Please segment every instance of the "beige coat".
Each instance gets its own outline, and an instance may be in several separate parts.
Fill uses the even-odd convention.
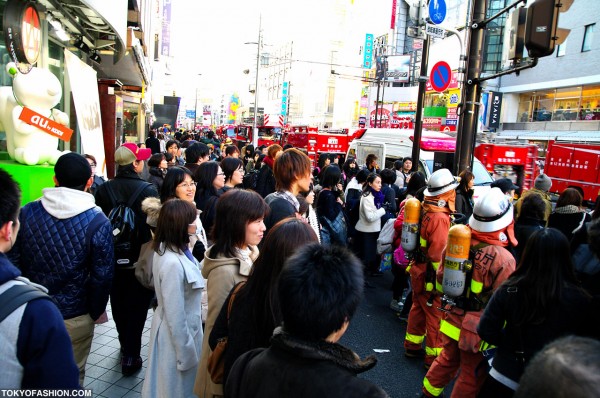
[[[223,386],[220,384],[214,384],[211,380],[207,368],[208,358],[211,352],[208,340],[217,317],[228,295],[233,287],[238,283],[246,280],[251,271],[252,265],[238,258],[227,258],[220,255],[213,258],[212,246],[206,251],[202,273],[207,280],[208,313],[205,325],[204,336],[202,344],[202,352],[194,387],[194,393],[201,398],[217,396],[223,396]],[[250,247],[251,251],[250,257],[253,262],[258,256],[258,249],[255,247]]]
[[[374,232],[380,232],[381,228],[381,219],[385,214],[385,209],[382,207],[378,209],[374,203],[374,196],[370,193],[366,196],[361,196],[359,211],[359,220],[354,228],[358,231],[367,233]]]

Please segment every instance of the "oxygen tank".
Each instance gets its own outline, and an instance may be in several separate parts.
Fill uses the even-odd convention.
[[[404,208],[404,219],[402,227],[401,243],[402,249],[406,252],[412,252],[417,248],[419,240],[419,225],[421,213],[421,204],[419,200],[415,198],[411,198],[406,201]]]
[[[463,295],[466,286],[466,274],[471,270],[472,265],[469,259],[469,255],[471,236],[471,230],[467,225],[453,225],[449,230],[444,265],[444,269],[442,286],[444,295],[450,298],[455,298]]]

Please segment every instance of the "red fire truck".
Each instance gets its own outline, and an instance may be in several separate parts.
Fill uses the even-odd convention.
[[[342,164],[348,150],[350,142],[353,140],[353,133],[349,133],[349,129],[319,129],[315,127],[303,126],[292,126],[283,133],[281,145],[290,144],[299,149],[305,151],[311,159],[313,166],[317,166],[319,154],[324,153],[335,154],[340,156],[340,165]]]
[[[493,176],[496,179],[505,177],[510,179],[521,189],[529,189],[533,186],[535,178],[539,172],[536,171],[536,163],[538,160],[538,146],[531,144],[514,145],[504,144],[489,144],[479,144],[475,149],[474,156],[480,160],[485,167]]]
[[[545,159],[538,157],[538,146],[534,144],[479,144],[475,150],[475,156],[480,159],[488,171],[496,177],[509,177],[519,186],[525,189],[533,187],[534,181],[543,166],[544,173],[552,179],[551,193],[559,194],[569,187],[577,186],[583,189],[585,201],[595,201],[600,193],[600,143],[588,143],[548,140]]]
[[[253,129],[251,125],[240,124],[242,125],[225,125],[217,128],[217,133],[222,139],[231,138],[238,147],[241,148],[247,144],[252,142],[252,133]],[[277,126],[257,126],[258,132],[258,146],[265,145],[269,146],[274,143],[279,143],[281,135],[282,128]]]

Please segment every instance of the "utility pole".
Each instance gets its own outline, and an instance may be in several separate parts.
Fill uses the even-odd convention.
[[[254,101],[253,129],[252,141],[252,145],[256,148],[258,147],[258,131],[257,127],[258,107],[258,89],[259,77],[260,57],[260,53],[262,45],[262,36],[261,31],[262,15],[259,15],[259,21],[258,38],[257,45],[256,68],[255,84]]]
[[[426,38],[423,42],[420,72],[420,75],[418,79],[419,83],[417,106],[415,117],[414,138],[412,152],[413,166],[412,171],[414,172],[418,171],[418,160],[420,157],[420,144],[422,133],[422,129],[423,109],[425,100],[427,76],[429,49],[432,40],[428,34]]]
[[[466,46],[469,50],[466,64],[467,70],[466,78],[462,88],[461,96],[463,104],[459,121],[456,148],[453,169],[454,174],[457,175],[465,169],[471,169],[473,158],[474,147],[476,142],[477,124],[480,106],[481,91],[481,85],[479,80],[481,72],[485,29],[485,25],[480,23],[486,20],[486,0],[474,0],[471,6],[472,8],[470,24],[467,34]]]

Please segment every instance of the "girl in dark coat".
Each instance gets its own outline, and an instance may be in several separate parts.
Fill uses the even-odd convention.
[[[465,217],[458,220],[461,224],[466,224],[473,213],[473,205],[474,207],[473,198],[474,174],[467,170],[465,170],[459,174],[460,182],[456,190],[456,201],[455,205],[457,213],[463,214]]]
[[[347,242],[347,227],[343,212],[343,202],[341,198],[341,169],[336,165],[330,165],[325,167],[321,173],[322,183],[322,188],[318,195],[316,208],[319,221],[323,229],[322,236],[324,244],[336,244],[346,246]]]
[[[555,209],[550,215],[548,221],[548,226],[559,230],[566,236],[568,240],[572,239],[574,233],[586,223],[591,221],[591,216],[581,209],[582,203],[582,196],[576,189],[570,188],[566,188],[560,195],[557,201]]]
[[[205,229],[208,235],[210,246],[212,239],[212,228],[215,222],[216,208],[216,203],[219,195],[218,192],[225,184],[225,175],[217,162],[213,161],[204,162],[200,165],[195,174],[195,179],[197,183],[197,187],[194,200],[198,209],[202,211],[200,218]]]
[[[167,170],[168,166],[165,154],[161,153],[155,153],[148,160],[147,164],[149,168],[149,175],[148,182],[152,183],[156,188],[158,192],[161,192],[162,187]]]

